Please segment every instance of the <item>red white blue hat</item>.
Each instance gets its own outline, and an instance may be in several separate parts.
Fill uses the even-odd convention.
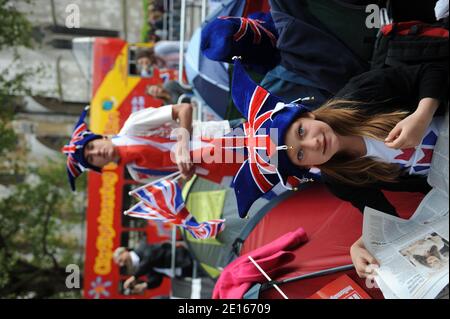
[[[312,181],[317,175],[310,173],[308,169],[294,165],[289,159],[286,151],[289,147],[284,145],[286,132],[291,123],[304,113],[311,110],[303,104],[291,103],[287,104],[254,82],[247,74],[238,57],[234,63],[234,70],[232,88],[233,101],[241,113],[248,120],[243,124],[244,140],[243,146],[247,155],[246,160],[240,168],[234,180],[234,188],[238,203],[239,216],[245,217],[254,201],[272,189],[276,184],[280,183],[288,189],[293,189],[292,185],[297,185],[301,183]]]
[[[98,172],[101,172],[101,168],[89,164],[84,156],[84,148],[87,144],[89,142],[93,140],[102,138],[102,135],[95,134],[88,130],[85,120],[89,106],[87,106],[82,113],[73,131],[70,142],[61,149],[62,152],[67,155],[67,172],[70,185],[72,190],[75,191],[75,180],[81,173],[87,169],[91,169]]]

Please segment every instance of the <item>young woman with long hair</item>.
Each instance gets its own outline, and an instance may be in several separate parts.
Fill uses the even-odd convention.
[[[314,167],[320,169],[324,182],[335,195],[344,200],[349,201],[361,211],[368,206],[390,214],[397,215],[395,209],[383,195],[382,190],[418,192],[427,193],[430,188],[426,181],[433,147],[436,141],[439,129],[447,103],[448,70],[445,66],[434,64],[389,68],[381,70],[373,70],[353,78],[334,98],[315,110],[304,113],[290,124],[286,131],[284,141],[289,147],[287,155],[293,164],[302,167]]]
[[[287,156],[293,164],[305,168],[320,168],[323,180],[333,194],[344,200],[349,201],[362,212],[367,206],[396,216],[396,210],[383,194],[382,190],[417,192],[426,193],[431,189],[426,180],[430,166],[433,149],[439,134],[439,128],[443,124],[443,116],[448,106],[448,66],[435,64],[423,64],[423,65],[395,67],[370,71],[353,78],[334,98],[315,110],[304,113],[289,124],[284,137],[284,142],[287,146]],[[367,277],[373,268],[366,266],[378,263],[365,248],[361,238],[351,246],[351,256],[359,277]]]

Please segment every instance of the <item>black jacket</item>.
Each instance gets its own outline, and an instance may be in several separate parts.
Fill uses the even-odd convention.
[[[170,243],[152,244],[148,244],[145,242],[141,242],[137,248],[133,251],[139,256],[140,262],[138,268],[134,274],[135,278],[146,275],[148,279],[147,284],[147,288],[149,289],[158,287],[161,283],[165,275],[154,270],[154,268],[171,268],[172,247]],[[175,266],[182,268],[182,276],[192,276],[192,259],[188,250],[183,247],[177,247],[175,257]]]
[[[423,65],[394,67],[380,70],[373,70],[352,78],[349,82],[335,97],[369,103],[360,108],[362,112],[372,116],[397,110],[405,110],[411,113],[415,111],[420,100],[426,97],[431,97],[440,100],[441,104],[435,115],[443,115],[448,104],[448,67],[436,64],[421,64]],[[383,194],[382,190],[427,193],[431,188],[424,177],[409,175],[400,177],[397,183],[378,182],[365,187],[358,187],[344,184],[327,176],[323,176],[323,180],[332,193],[342,199],[351,203],[362,212],[366,206],[397,216],[396,210]]]

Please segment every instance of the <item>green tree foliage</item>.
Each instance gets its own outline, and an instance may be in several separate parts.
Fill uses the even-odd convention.
[[[0,76],[0,156],[5,152],[14,148],[16,139],[15,135],[9,124],[13,117],[14,111],[13,107],[15,96],[26,93],[28,91],[24,85],[26,78],[30,75],[28,71],[18,74],[12,78],[9,75],[9,69],[2,69]],[[17,11],[14,5],[18,1],[4,0],[0,0],[0,51],[4,49],[14,49],[15,60],[20,59],[16,50],[19,46],[32,47],[32,25],[23,14]],[[30,2],[26,0],[21,1]]]
[[[31,77],[32,71],[28,70],[19,73],[12,77],[8,69],[4,69],[0,75],[0,137],[1,135],[0,144],[0,156],[5,155],[5,152],[11,151],[16,145],[16,140],[17,138],[10,124],[14,117],[14,113],[18,107],[17,100],[17,96],[29,94],[29,89],[26,87],[25,82],[30,75]]]
[[[0,297],[21,297],[50,298],[62,293],[74,293],[66,288],[65,283],[66,274],[65,267],[69,264],[82,264],[83,248],[80,244],[79,231],[75,228],[81,226],[81,222],[84,218],[84,197],[70,191],[67,185],[67,178],[63,161],[50,161],[47,166],[31,170],[26,182],[15,186],[10,194],[0,202]]]
[[[66,274],[65,269],[68,264],[77,264],[82,268],[84,250],[81,244],[79,229],[84,221],[85,199],[82,193],[73,193],[69,190],[63,157],[54,159],[38,169],[26,168],[26,182],[9,187],[7,194],[0,194],[0,298],[41,298],[80,297],[80,290],[68,290],[65,284]],[[26,84],[34,71],[12,72],[15,63],[0,71],[0,162],[6,160],[6,155],[17,150],[17,137],[11,126],[11,122],[20,106],[18,97],[30,94]],[[32,26],[25,16],[15,9],[14,5],[20,1],[29,2],[29,0],[0,0],[0,50],[9,49],[14,56],[14,61],[21,63],[17,48],[21,46],[32,47]],[[77,182],[78,189],[84,189],[85,178],[80,178]]]
[[[32,43],[31,33],[32,31],[32,25],[22,13],[16,10],[15,5],[18,1],[16,0],[0,0],[0,49],[22,46],[31,47]],[[21,0],[25,2],[29,3],[31,1]]]

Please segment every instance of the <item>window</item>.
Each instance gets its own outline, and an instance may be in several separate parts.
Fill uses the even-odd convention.
[[[141,76],[140,69],[137,63],[137,52],[140,50],[144,50],[148,49],[147,47],[131,46],[129,46],[128,53],[128,70],[129,76],[136,76],[140,77]],[[152,77],[153,75],[153,66],[151,66],[150,69],[150,73],[144,76],[147,77]]]

